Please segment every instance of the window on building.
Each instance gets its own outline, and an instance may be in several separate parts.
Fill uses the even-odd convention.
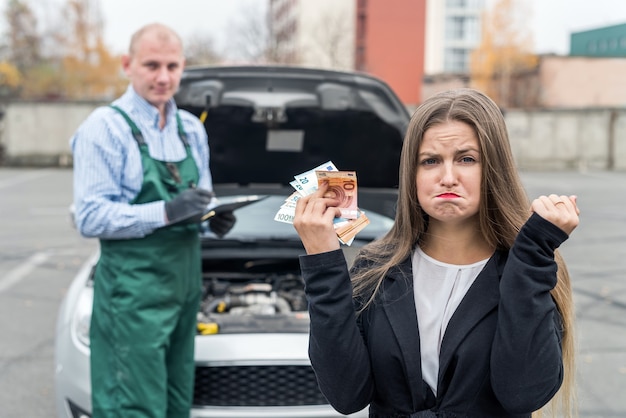
[[[469,68],[469,50],[464,49],[460,48],[446,48],[444,56],[444,71],[454,73],[463,73],[468,72]]]
[[[459,16],[451,16],[446,18],[446,22],[445,31],[447,40],[460,40],[464,39],[465,35],[465,25],[464,18]]]
[[[465,33],[466,31],[465,40],[477,44],[480,42],[481,36],[481,30],[480,19],[476,17],[467,17],[465,20]]]
[[[459,16],[450,16],[446,18],[445,31],[446,40],[461,41],[473,43],[479,43],[481,32],[479,19],[475,17]]]
[[[478,9],[476,8],[482,9],[484,6],[484,0],[446,0],[446,8],[462,8],[469,9],[467,8]]]
[[[593,53],[596,51],[597,47],[596,42],[594,41],[589,41],[587,47],[588,52]]]

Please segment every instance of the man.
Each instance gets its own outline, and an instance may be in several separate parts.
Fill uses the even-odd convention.
[[[94,278],[94,301],[90,332],[93,417],[157,417],[180,418],[189,416],[194,380],[194,337],[201,290],[201,266],[198,223],[213,197],[207,134],[201,122],[190,113],[177,109],[173,96],[178,88],[184,64],[181,40],[175,32],[164,25],[155,23],[143,27],[132,36],[129,51],[122,59],[122,66],[130,81],[127,91],[109,106],[96,109],[78,129],[71,141],[74,158],[74,197],[76,225],[83,236],[99,238],[101,252]],[[233,213],[211,218],[209,228],[221,238],[235,223]]]

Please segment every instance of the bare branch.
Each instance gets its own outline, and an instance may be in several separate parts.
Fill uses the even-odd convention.
[[[198,33],[195,33],[185,39],[184,46],[186,61],[186,65],[190,66],[195,65],[212,65],[217,64],[223,61],[223,59],[214,47],[214,40],[210,35]]]

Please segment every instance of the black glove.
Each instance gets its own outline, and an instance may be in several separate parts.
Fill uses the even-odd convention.
[[[227,234],[233,227],[236,221],[236,217],[232,211],[227,211],[218,213],[209,219],[209,226],[210,230],[220,238]]]
[[[170,201],[165,202],[165,208],[168,224],[172,224],[184,221],[196,223],[199,223],[211,200],[214,195],[213,192],[204,189],[192,188],[183,191]]]

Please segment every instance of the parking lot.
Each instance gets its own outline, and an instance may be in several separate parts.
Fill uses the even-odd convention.
[[[82,263],[97,247],[97,241],[80,238],[70,224],[67,210],[72,194],[72,174],[70,169],[16,169],[0,168],[0,336],[0,418],[54,418],[54,327],[59,304],[72,278]],[[583,418],[626,418],[626,266],[626,173],[602,172],[524,172],[522,176],[530,197],[550,193],[578,195],[581,212],[581,224],[561,249],[568,264],[574,287],[578,329],[578,368],[579,416]]]

